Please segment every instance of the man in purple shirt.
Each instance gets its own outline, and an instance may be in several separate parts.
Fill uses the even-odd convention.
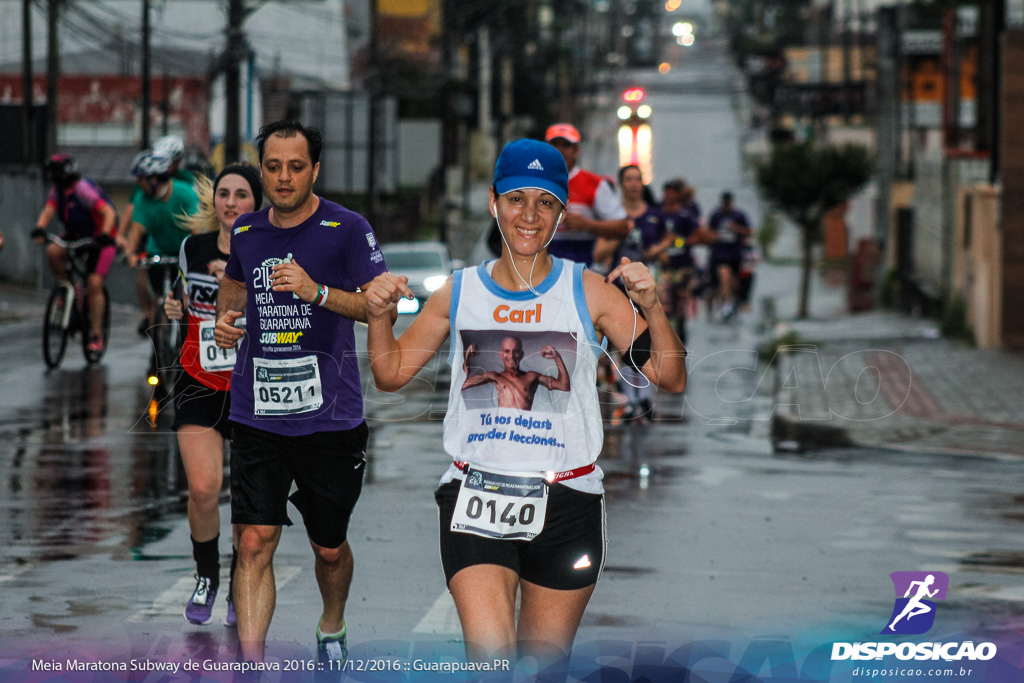
[[[735,311],[734,299],[738,288],[738,281],[743,258],[743,241],[751,236],[752,230],[745,213],[735,207],[732,193],[727,191],[721,194],[721,203],[709,219],[709,228],[714,232],[714,240],[711,245],[711,266],[713,287],[717,288],[723,319],[729,319]]]
[[[320,133],[295,121],[279,121],[262,128],[257,140],[263,186],[271,207],[236,219],[229,260],[219,290],[215,339],[220,347],[239,346],[232,384],[231,502],[233,523],[241,526],[233,595],[243,658],[261,661],[276,599],[272,560],[283,526],[292,524],[286,511],[289,498],[301,514],[314,552],[323,610],[317,629],[317,659],[336,672],[347,655],[344,610],[352,577],[353,557],[347,538],[348,521],[362,487],[368,431],[363,419],[360,380],[354,344],[354,320],[366,321],[365,297],[357,291],[387,269],[373,230],[362,216],[313,194],[312,188],[319,171]],[[245,332],[235,324],[245,314]],[[298,490],[288,497],[293,480]]]

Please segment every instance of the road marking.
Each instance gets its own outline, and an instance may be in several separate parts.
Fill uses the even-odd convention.
[[[20,575],[25,573],[34,568],[34,564],[28,563],[12,570],[8,573],[0,576],[0,583],[2,583],[16,579]]]
[[[461,634],[462,630],[455,605],[452,596],[448,591],[444,591],[435,601],[426,614],[413,629],[413,633],[440,634]]]
[[[128,622],[138,622],[158,618],[174,617],[183,618],[185,604],[191,592],[195,587],[195,578],[191,576],[179,578],[175,584],[160,595],[152,602],[150,606],[139,611],[129,618]],[[301,567],[287,566],[274,568],[277,591],[280,592],[283,587],[301,572]],[[214,607],[214,621],[222,621],[226,613],[226,600],[217,600]],[[223,568],[221,575],[221,586],[226,589],[229,579],[228,575],[229,569]]]

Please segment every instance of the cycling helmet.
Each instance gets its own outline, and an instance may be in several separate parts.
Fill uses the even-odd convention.
[[[143,150],[135,156],[131,164],[130,173],[133,177],[137,177],[141,175],[141,170],[142,164],[148,157],[152,155],[152,150]]]
[[[160,176],[168,176],[172,162],[170,157],[154,152],[143,152],[133,161],[132,170],[132,174],[137,177]]]
[[[46,177],[55,183],[60,183],[71,175],[76,174],[78,169],[76,161],[70,156],[65,154],[53,154],[47,161],[44,166]]]
[[[169,158],[172,162],[180,162],[184,155],[185,151],[185,147],[181,138],[177,136],[169,135],[161,138],[155,143],[153,149],[154,153],[160,154]]]

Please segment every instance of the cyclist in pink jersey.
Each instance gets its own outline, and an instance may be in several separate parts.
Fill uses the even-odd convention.
[[[52,184],[46,203],[37,220],[33,238],[39,245],[44,243],[46,229],[55,216],[66,226],[61,236],[68,241],[91,237],[95,240],[87,260],[87,294],[90,313],[90,338],[88,345],[90,352],[103,351],[102,323],[105,304],[103,290],[104,282],[115,256],[116,212],[109,197],[96,183],[79,175],[75,160],[68,155],[54,154],[45,165],[46,177]],[[47,246],[46,255],[49,266],[58,279],[65,278],[67,253],[64,247],[52,243]]]

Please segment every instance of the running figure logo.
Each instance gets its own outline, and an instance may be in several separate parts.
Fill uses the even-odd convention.
[[[913,572],[903,571],[890,574],[896,597],[894,608],[888,624],[880,634],[918,635],[927,632],[933,625],[937,606],[933,600],[945,600],[950,578],[945,573],[937,571],[923,572]]]

